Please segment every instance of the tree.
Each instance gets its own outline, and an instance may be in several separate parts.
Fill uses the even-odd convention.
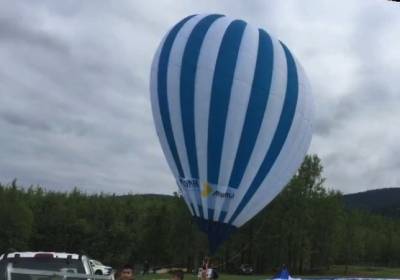
[[[33,220],[32,212],[24,203],[22,193],[16,188],[16,181],[13,181],[13,185],[8,188],[4,188],[0,183],[0,228],[1,226],[0,235],[0,251],[5,251],[11,248],[19,249],[20,250],[27,249],[31,235]]]

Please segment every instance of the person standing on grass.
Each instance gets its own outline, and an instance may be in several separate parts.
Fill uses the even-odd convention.
[[[148,261],[147,260],[144,262],[143,269],[143,275],[148,274],[149,272],[150,266]]]
[[[131,265],[127,264],[123,266],[119,274],[119,276],[118,280],[134,280],[134,267]]]
[[[203,269],[201,266],[198,270],[197,276],[198,280],[202,280],[202,277]]]
[[[184,278],[184,274],[182,270],[179,270],[174,272],[171,280],[183,280]]]

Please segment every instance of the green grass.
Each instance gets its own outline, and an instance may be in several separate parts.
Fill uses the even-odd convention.
[[[400,268],[375,267],[369,266],[349,266],[347,274],[345,270],[345,266],[332,266],[330,270],[323,273],[323,275],[353,276],[366,277],[371,277],[394,278],[400,278]]]
[[[375,267],[361,266],[349,266],[347,273],[345,271],[345,266],[332,266],[330,270],[322,272],[317,275],[293,275],[293,277],[304,278],[317,278],[327,276],[356,277],[367,277],[390,278],[400,278],[400,268]],[[254,275],[250,276],[236,275],[220,274],[219,280],[256,280],[271,279],[272,275]],[[166,274],[160,275],[154,274],[144,276],[136,276],[136,280],[167,280],[171,279],[170,275]],[[189,274],[185,274],[185,280],[197,280],[196,276]]]
[[[271,278],[271,276],[252,276],[232,275],[220,274],[220,276],[217,280],[242,280],[240,279],[249,280],[260,280],[268,278]],[[153,280],[160,279],[167,280],[171,279],[170,275],[166,274],[162,275],[146,275],[145,277],[141,276],[138,276],[134,279],[141,280]],[[184,279],[187,280],[198,280],[197,276],[195,276],[190,274],[186,274]]]

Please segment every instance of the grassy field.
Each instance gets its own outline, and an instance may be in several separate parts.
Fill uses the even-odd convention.
[[[219,280],[239,280],[243,279],[248,280],[258,280],[265,279],[268,277],[266,276],[251,276],[231,275],[226,275],[222,274],[218,279]],[[148,275],[144,277],[140,276],[139,276],[134,279],[141,280],[151,280],[155,279],[160,280],[167,280],[171,279],[169,275]],[[186,274],[185,276],[185,280],[196,280],[198,279],[195,275]],[[271,278],[270,276],[267,278]]]
[[[400,279],[400,268],[375,267],[361,266],[349,266],[347,273],[346,274],[345,267],[343,266],[332,266],[330,270],[324,273],[324,275],[331,275],[348,276],[371,277],[394,278],[396,278],[395,277]]]
[[[373,267],[361,266],[349,266],[347,273],[346,275],[344,266],[332,266],[330,270],[322,273],[319,275],[293,275],[293,277],[306,278],[321,278],[330,276],[351,277],[366,277],[389,278],[396,278],[400,279],[400,268]],[[271,279],[272,275],[256,275],[250,276],[221,274],[218,280],[254,280]],[[156,275],[138,276],[134,279],[141,280],[162,280],[170,280],[170,275],[166,274],[164,275]],[[187,274],[185,276],[185,280],[197,280],[197,277],[193,275]]]

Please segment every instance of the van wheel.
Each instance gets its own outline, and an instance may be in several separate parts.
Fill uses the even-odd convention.
[[[102,271],[100,270],[96,270],[95,273],[97,275],[103,275]]]

